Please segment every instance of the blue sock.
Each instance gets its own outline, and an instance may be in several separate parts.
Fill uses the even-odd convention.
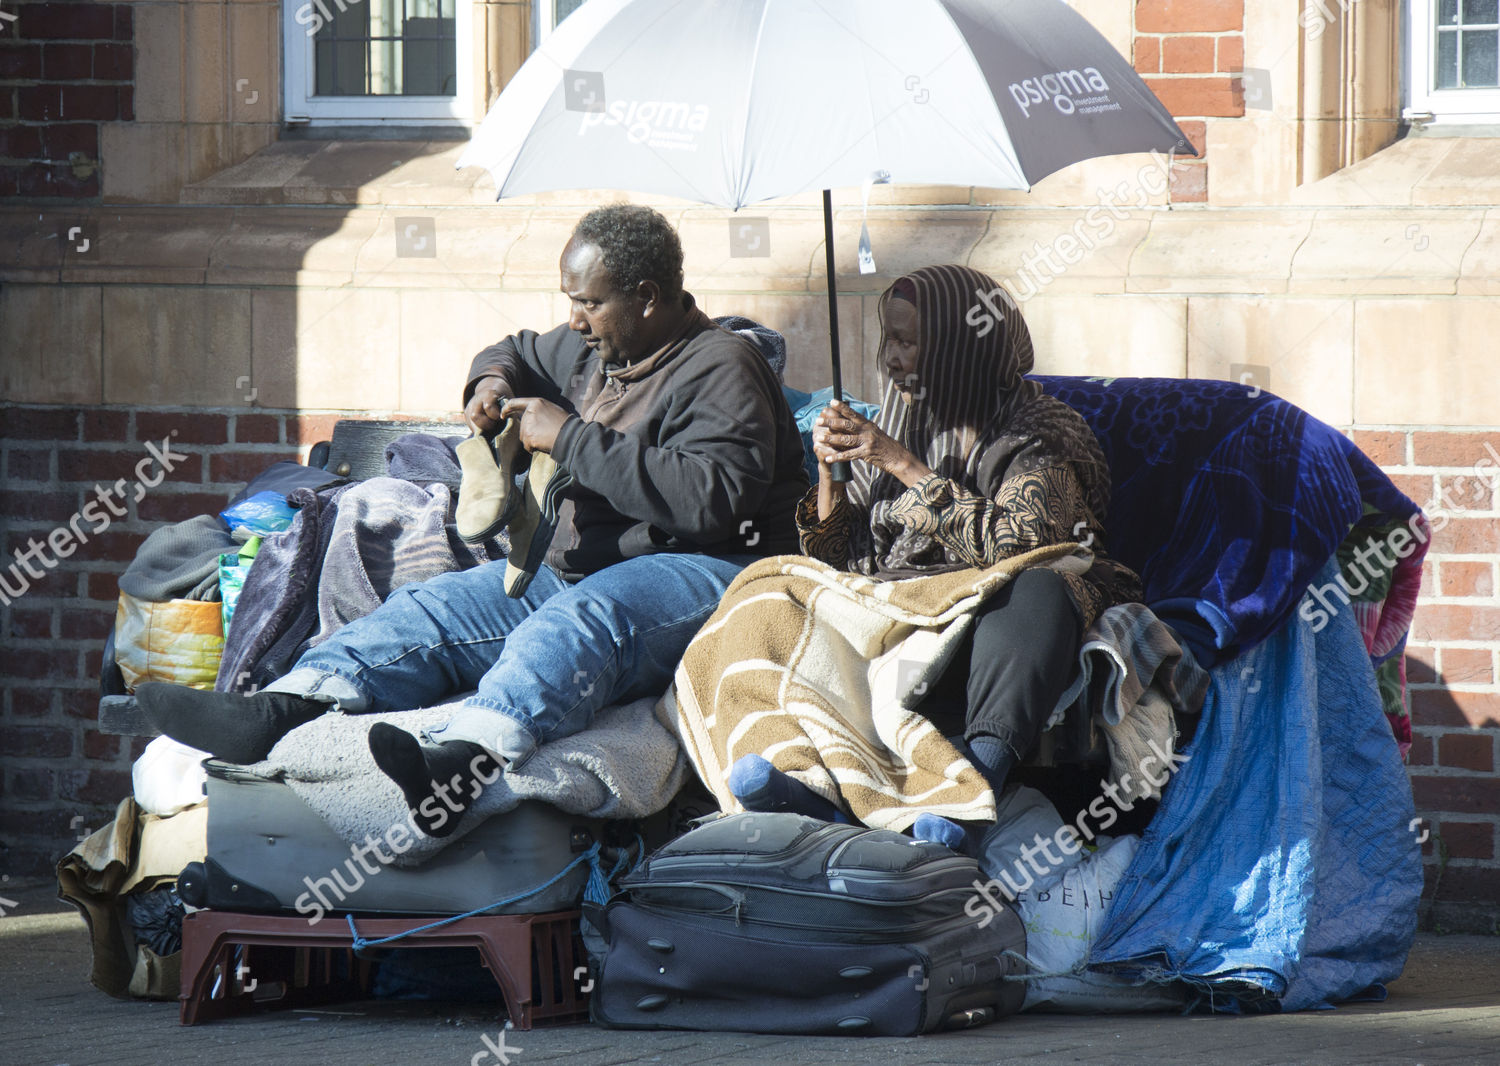
[[[846,822],[847,818],[831,802],[776,768],[760,755],[745,755],[732,766],[728,778],[729,789],[747,810],[763,812],[789,812],[805,815],[827,821]]]
[[[961,745],[965,755],[985,777],[998,799],[1007,779],[1017,760],[1010,746],[999,738],[989,735],[979,735]]]
[[[979,823],[961,823],[929,813],[920,813],[912,827],[912,836],[917,839],[940,844],[958,853],[971,857],[977,857],[983,830],[986,826]]]

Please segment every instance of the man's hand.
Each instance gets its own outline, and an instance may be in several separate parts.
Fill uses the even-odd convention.
[[[500,376],[488,376],[479,381],[471,398],[464,411],[464,419],[476,431],[489,435],[497,430],[503,420],[502,409],[504,403],[511,398],[510,388]]]
[[[501,418],[519,418],[519,429],[521,442],[530,452],[540,451],[550,453],[554,448],[557,436],[569,414],[562,408],[542,399],[533,397],[506,400],[500,411]]]
[[[932,471],[906,448],[883,432],[880,428],[845,404],[833,402],[820,413],[814,424],[812,437],[820,474],[820,486],[829,479],[830,464],[843,461],[861,460],[895,477],[908,487],[912,487]]]

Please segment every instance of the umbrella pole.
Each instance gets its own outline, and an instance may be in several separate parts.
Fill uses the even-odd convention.
[[[831,347],[833,398],[842,403],[845,399],[842,387],[836,281],[831,200],[831,189],[823,189],[823,206],[828,303],[830,323],[829,327]],[[851,481],[851,472],[849,462],[832,463],[830,474],[832,481],[845,483]]]

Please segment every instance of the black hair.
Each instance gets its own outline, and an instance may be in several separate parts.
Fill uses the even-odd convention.
[[[678,234],[664,215],[647,206],[621,203],[595,209],[583,217],[573,231],[573,239],[596,246],[601,252],[603,264],[617,290],[633,294],[642,280],[654,281],[668,298],[681,292],[683,281],[683,252]]]

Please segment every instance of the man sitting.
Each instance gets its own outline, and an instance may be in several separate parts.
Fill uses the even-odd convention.
[[[519,596],[507,595],[506,560],[400,587],[380,607],[301,656],[289,674],[249,697],[149,682],[136,690],[141,709],[163,734],[233,762],[258,762],[284,733],[333,707],[349,714],[427,708],[458,692],[474,690],[448,724],[422,740],[388,724],[375,725],[368,740],[378,766],[399,785],[425,833],[450,835],[484,782],[525,761],[541,743],[586,729],[602,706],[664,691],[686,646],[739,570],[756,557],[797,551],[794,509],[808,486],[797,429],[774,374],[753,343],[714,324],[683,288],[681,244],[668,220],[647,207],[614,204],[583,217],[561,255],[561,287],[571,304],[568,322],[540,335],[526,329],[478,353],[465,390],[465,418],[486,435],[513,418],[527,453],[548,455],[565,474],[560,494],[529,485],[535,499],[559,498],[555,535],[534,578]],[[431,798],[440,790],[453,793],[454,818]]]

